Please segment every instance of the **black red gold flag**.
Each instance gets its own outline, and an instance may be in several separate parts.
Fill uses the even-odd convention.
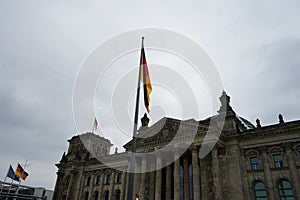
[[[148,68],[145,53],[144,48],[142,45],[141,54],[141,59],[140,64],[141,70],[141,75],[140,75],[142,83],[143,83],[144,97],[144,102],[147,112],[150,113],[149,105],[150,103],[150,94],[152,91],[152,87],[150,79],[150,76]]]

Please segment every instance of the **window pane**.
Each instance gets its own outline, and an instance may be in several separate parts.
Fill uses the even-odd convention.
[[[259,168],[258,165],[258,157],[254,156],[256,157],[250,157],[250,162],[251,170],[257,170]]]
[[[293,193],[291,189],[286,189],[285,191],[285,195],[288,196],[293,196]]]
[[[265,185],[261,182],[257,182],[255,185],[255,190],[259,190],[263,189],[264,190],[265,189]]]
[[[291,188],[291,184],[287,181],[283,180],[282,182],[283,188],[287,188],[285,189],[290,188]]]
[[[266,191],[257,191],[256,194],[257,197],[263,197],[267,196],[267,195]]]
[[[281,158],[281,154],[274,154],[274,161],[281,161],[282,159]]]
[[[256,157],[251,157],[250,160],[251,163],[254,164],[258,163],[258,158]]]
[[[280,198],[281,199],[288,200],[286,199],[293,200],[294,200],[294,198],[291,184],[287,181],[285,180],[281,180],[278,184],[278,190]]]
[[[294,197],[286,197],[285,200],[294,200]]]
[[[283,167],[282,156],[281,154],[273,154],[273,159],[275,167],[275,168],[279,168]]]
[[[254,183],[254,189],[255,199],[258,200],[262,200],[267,199],[267,194],[264,183],[260,181],[258,181]]]

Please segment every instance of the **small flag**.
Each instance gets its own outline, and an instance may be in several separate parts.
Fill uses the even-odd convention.
[[[18,177],[22,178],[24,180],[27,178],[28,174],[28,173],[24,171],[24,170],[20,164],[18,164],[18,167],[17,167],[15,175]]]
[[[150,94],[152,91],[152,86],[151,84],[149,72],[146,59],[144,48],[143,44],[142,43],[141,56],[140,64],[141,70],[140,79],[143,83],[144,93],[144,103],[148,113],[150,113],[149,105],[150,101]]]
[[[13,180],[20,182],[20,180],[18,176],[16,176],[15,172],[11,165],[10,165],[7,175],[7,177],[11,178]]]
[[[93,127],[93,131],[97,130],[98,128],[98,123],[96,118],[95,118]]]

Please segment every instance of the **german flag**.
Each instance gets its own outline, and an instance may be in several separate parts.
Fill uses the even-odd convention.
[[[27,178],[28,174],[29,173],[25,172],[21,165],[18,163],[18,167],[17,167],[15,175],[18,177],[22,178],[24,180]]]
[[[152,86],[151,84],[149,72],[146,59],[143,43],[142,46],[141,52],[140,69],[140,73],[141,71],[140,78],[140,82],[141,80],[143,84],[144,94],[144,103],[148,113],[150,113],[149,107],[150,99],[150,94],[152,91]]]
[[[98,122],[96,118],[95,117],[94,122],[93,129],[94,131],[98,129]]]

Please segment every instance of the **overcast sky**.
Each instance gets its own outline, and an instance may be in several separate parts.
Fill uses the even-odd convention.
[[[237,113],[255,124],[255,118],[260,118],[263,126],[278,122],[277,114],[282,113],[286,121],[296,120],[300,118],[300,88],[300,28],[299,24],[300,14],[300,1],[263,1],[259,0],[245,1],[183,1],[118,1],[89,1],[85,0],[65,1],[28,1],[2,0],[0,4],[0,111],[0,159],[0,176],[3,181],[10,163],[15,168],[18,162],[23,164],[28,160],[26,170],[30,174],[24,184],[54,189],[57,168],[55,166],[59,161],[63,152],[68,148],[67,140],[78,133],[73,120],[72,105],[72,95],[74,82],[81,65],[93,50],[110,38],[123,32],[146,27],[166,29],[172,30],[187,36],[199,44],[206,52],[214,63],[223,81],[224,86],[231,99],[231,105]],[[118,137],[120,130],[103,117],[103,112],[99,109],[99,124],[111,133],[101,133],[119,147],[127,142],[130,137]],[[167,100],[162,107],[166,110],[158,109],[151,110],[154,116],[171,113]],[[139,51],[136,55],[128,58],[126,62],[138,63]],[[95,93],[105,99],[105,93],[100,89]],[[194,116],[197,120],[207,117],[207,113],[200,113],[200,118]],[[152,102],[156,102],[154,96],[162,96],[153,90]],[[150,53],[146,59],[151,63]],[[103,103],[99,108],[109,106]],[[152,123],[158,119],[154,117]]]

